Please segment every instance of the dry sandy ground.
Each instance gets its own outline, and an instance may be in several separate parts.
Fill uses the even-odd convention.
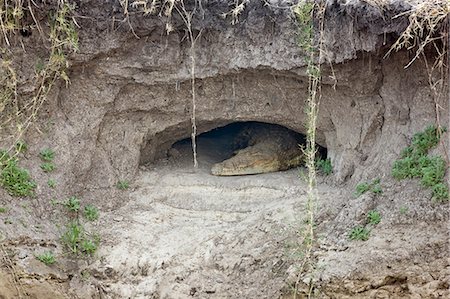
[[[204,153],[203,148],[217,148],[205,145],[213,141],[203,140],[200,145],[199,159],[200,165],[199,170],[193,171],[188,142],[180,146],[175,157],[142,170],[140,177],[133,186],[130,201],[118,210],[102,216],[100,233],[105,241],[99,252],[99,260],[89,268],[102,272],[106,279],[104,288],[112,297],[121,298],[186,298],[190,296],[216,298],[277,298],[286,286],[285,280],[286,240],[299,219],[296,213],[302,205],[305,187],[300,183],[297,170],[269,174],[240,177],[216,177],[209,174],[211,162],[221,161],[220,152],[210,151]]]

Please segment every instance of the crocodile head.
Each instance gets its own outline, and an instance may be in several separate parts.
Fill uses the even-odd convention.
[[[248,150],[248,148],[238,152],[236,155],[220,163],[214,164],[211,170],[211,174],[218,176],[231,176],[246,175],[264,173],[276,171],[280,170],[280,161],[276,155],[271,155],[263,153],[256,151]]]

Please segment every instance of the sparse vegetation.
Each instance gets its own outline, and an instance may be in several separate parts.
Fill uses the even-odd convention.
[[[360,225],[355,227],[351,230],[349,234],[349,238],[352,240],[357,240],[366,241],[368,240],[370,235],[371,229],[372,228],[381,222],[382,218],[380,212],[376,210],[372,210],[367,213],[367,218],[365,227]]]
[[[5,207],[0,207],[0,213],[6,213],[7,212],[7,208]]]
[[[55,263],[56,261],[54,254],[51,252],[45,252],[45,253],[38,255],[35,256],[37,260],[38,260],[47,265],[51,265]]]
[[[116,187],[120,190],[125,190],[129,189],[129,182],[124,180],[121,180],[117,182]]]
[[[370,185],[367,183],[361,183],[356,186],[356,196],[359,196],[365,193],[370,190]]]
[[[0,184],[10,195],[15,196],[32,196],[36,187],[36,183],[32,180],[27,170],[19,167],[18,164],[18,159],[9,157],[9,155],[4,152],[0,154]]]
[[[56,168],[56,166],[51,162],[45,162],[41,164],[40,167],[44,172],[51,172],[55,170]]]
[[[317,158],[316,165],[317,169],[323,174],[325,175],[329,175],[333,172],[333,168],[330,159],[323,159],[319,158],[318,160]]]
[[[52,162],[54,158],[55,154],[55,153],[52,149],[48,148],[46,148],[40,152],[40,157],[43,161],[48,162]]]
[[[80,209],[80,200],[76,197],[70,197],[70,198],[66,200],[63,204],[70,212],[78,212]]]
[[[86,255],[91,255],[95,253],[100,243],[100,239],[97,234],[92,236],[85,228],[80,218],[79,212],[81,208],[81,203],[79,199],[73,196],[63,202],[52,201],[52,204],[59,203],[66,207],[71,214],[69,215],[71,220],[67,223],[61,237],[61,242],[72,254],[77,255],[83,254]],[[99,213],[97,208],[92,205],[85,205],[83,211],[83,216],[89,221],[96,221],[99,217]]]
[[[352,240],[356,240],[367,241],[369,238],[370,232],[371,231],[366,228],[361,226],[356,226],[356,227],[352,229],[349,235],[349,238]]]
[[[47,183],[48,187],[52,188],[52,189],[56,187],[56,181],[53,179],[48,179]]]
[[[439,156],[429,156],[428,151],[439,143],[442,132],[435,126],[429,126],[422,132],[416,133],[412,139],[411,145],[404,149],[401,154],[401,159],[394,162],[392,170],[392,176],[399,180],[405,179],[420,178],[422,186],[432,188],[433,198],[443,201],[449,199],[449,194],[448,185],[445,184],[444,179],[447,167],[443,158]],[[442,131],[446,131],[445,127]]]
[[[96,235],[94,238],[89,238],[89,237],[82,224],[77,221],[73,221],[68,223],[63,234],[61,238],[62,243],[71,253],[75,255],[82,254],[90,255],[94,254],[98,247],[99,243],[99,239]]]
[[[42,10],[45,15],[37,14],[35,10],[40,10],[41,5],[36,3],[32,5],[26,1],[18,0],[10,1],[0,1],[0,45],[2,43],[0,69],[0,131],[5,140],[11,140],[8,151],[10,153],[14,148],[18,154],[26,148],[26,144],[20,141],[25,132],[31,127],[52,88],[59,79],[63,79],[68,85],[69,81],[66,71],[69,65],[65,54],[78,50],[78,38],[75,28],[75,19],[71,16],[74,6],[67,1],[57,1],[50,4],[51,8]],[[18,89],[18,85],[23,83],[23,68],[20,63],[21,57],[16,57],[12,49],[16,46],[18,41],[15,35],[20,31],[23,35],[31,32],[31,28],[37,28],[41,37],[38,41],[42,40],[44,44],[36,44],[30,49],[26,43],[19,42],[24,52],[35,51],[35,46],[48,50],[48,57],[37,59],[41,66],[36,69],[34,78],[26,83],[34,82],[33,86],[30,86],[31,93],[22,94]],[[35,15],[39,15],[39,19],[44,21],[38,21]]]
[[[382,218],[380,212],[379,212],[376,210],[372,210],[368,212],[367,219],[369,225],[376,225],[380,223]]]
[[[88,220],[90,221],[94,221],[98,219],[99,215],[98,208],[92,205],[86,205],[84,208],[84,217]]]
[[[355,196],[358,197],[363,194],[369,191],[377,195],[382,193],[382,188],[380,184],[380,179],[376,179],[371,182],[368,183],[366,182],[361,183],[356,186]]]

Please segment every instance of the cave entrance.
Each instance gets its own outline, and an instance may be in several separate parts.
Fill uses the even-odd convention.
[[[217,175],[242,175],[263,173],[289,169],[301,165],[298,160],[301,155],[300,145],[304,144],[306,140],[305,135],[299,133],[279,125],[266,123],[248,121],[250,122],[237,122],[205,132],[197,136],[197,149],[199,168]],[[169,158],[176,158],[185,157],[183,160],[192,162],[192,146],[190,137],[174,143],[169,151]],[[326,148],[319,147],[320,155],[326,157]]]

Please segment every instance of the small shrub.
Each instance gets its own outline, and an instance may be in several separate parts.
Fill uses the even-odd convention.
[[[429,149],[433,148],[434,147],[438,144],[440,140],[440,136],[439,136],[437,127],[436,126],[430,125],[422,132],[417,133],[413,136],[412,143],[412,149],[411,151],[414,155],[414,152],[420,155],[423,155],[427,153]],[[442,131],[446,131],[445,127]]]
[[[411,145],[403,150],[401,154],[401,159],[394,162],[392,170],[392,176],[397,179],[400,180],[408,178],[420,178],[421,183],[424,187],[431,188],[433,193],[433,198],[442,201],[448,200],[448,187],[444,181],[445,173],[447,168],[446,163],[442,157],[438,156],[429,156],[428,151],[439,143],[440,139],[437,127],[433,126],[429,126],[422,132],[416,133],[412,139]],[[445,127],[442,131],[446,131]]]
[[[372,211],[369,211],[367,216],[368,224],[372,225],[376,225],[380,223],[381,221],[381,215],[378,211],[374,210],[370,210]]]
[[[56,168],[54,164],[51,162],[45,162],[41,164],[40,167],[44,172],[52,172]]]
[[[50,252],[48,252],[38,255],[35,256],[37,260],[38,260],[47,265],[51,265],[55,263],[56,261],[54,254]]]
[[[316,162],[316,166],[319,171],[323,174],[325,175],[329,175],[333,172],[333,168],[330,159],[322,160],[324,159],[318,159]]]
[[[0,213],[6,213],[7,212],[7,208],[5,207],[0,207]]]
[[[94,221],[98,219],[99,215],[98,209],[95,206],[91,205],[86,205],[84,208],[84,216],[87,220],[92,221]]]
[[[78,212],[80,209],[80,200],[76,197],[71,197],[62,204],[70,211],[73,212]]]
[[[423,186],[427,187],[431,187],[442,182],[445,175],[446,168],[446,164],[442,157],[436,156],[426,159],[426,164],[420,165],[421,167],[422,177],[421,182]]]
[[[48,148],[46,148],[40,152],[40,157],[43,161],[48,162],[49,162],[53,161],[55,154],[55,153],[52,149]]]
[[[367,228],[360,226],[358,226],[354,228],[350,231],[349,238],[352,240],[358,240],[365,241],[369,239],[369,236],[370,232]]]
[[[57,187],[56,186],[56,181],[53,179],[49,179],[47,182],[48,187],[53,188]]]
[[[129,182],[127,181],[118,181],[116,187],[120,190],[125,190],[129,188]]]
[[[5,162],[1,163],[5,163],[0,173],[0,184],[10,195],[17,196],[30,196],[34,194],[34,190],[36,186],[35,182],[31,178],[27,170],[18,167],[16,159],[12,158]]]

